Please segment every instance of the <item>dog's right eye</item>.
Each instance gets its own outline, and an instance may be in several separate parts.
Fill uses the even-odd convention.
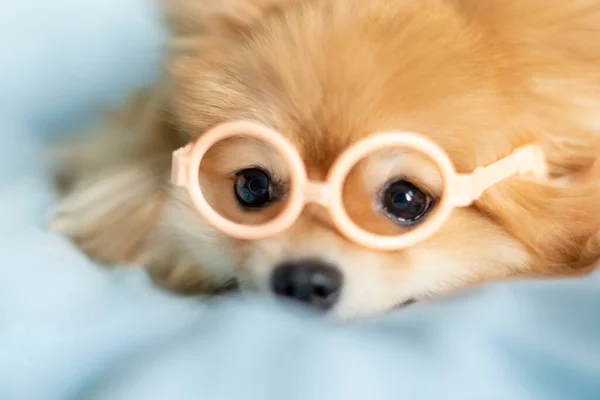
[[[249,209],[256,209],[266,206],[272,199],[272,184],[270,176],[264,171],[258,168],[250,168],[237,171],[234,184],[234,193],[239,204],[243,207]]]

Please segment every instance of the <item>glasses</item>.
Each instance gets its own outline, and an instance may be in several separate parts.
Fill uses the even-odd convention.
[[[274,236],[291,227],[300,215],[307,204],[314,203],[325,208],[338,231],[350,240],[360,245],[377,250],[397,250],[411,246],[428,238],[439,230],[449,217],[453,208],[470,206],[485,190],[501,181],[514,175],[532,174],[540,179],[546,176],[544,154],[538,145],[528,145],[518,148],[510,155],[486,167],[480,167],[468,174],[458,174],[447,154],[435,143],[422,136],[410,133],[396,132],[375,134],[357,142],[345,150],[333,164],[324,182],[309,180],[302,158],[290,141],[280,134],[265,126],[250,121],[235,121],[219,125],[206,132],[197,140],[174,152],[171,180],[175,185],[185,187],[193,204],[206,221],[227,235],[241,240],[256,240]],[[388,169],[393,173],[403,175],[402,164],[396,160],[410,158],[418,161],[415,165],[434,167],[438,174],[439,188],[439,198],[424,217],[416,223],[405,224],[383,234],[376,228],[361,225],[360,221],[370,217],[353,215],[349,210],[361,199],[348,198],[349,176],[356,173],[356,168],[375,154],[387,156],[376,158],[388,160],[387,166],[376,170]],[[234,194],[229,195],[237,179],[235,174],[220,183],[205,177],[201,173],[203,161],[228,140],[245,137],[247,143],[262,143],[270,148],[286,170],[286,183],[278,191],[285,192],[285,203],[279,205],[277,213],[266,220],[240,221],[244,218],[216,210],[235,200]],[[418,194],[413,187],[407,185],[397,203],[405,207]],[[211,186],[221,184],[229,188],[224,191],[215,190],[223,197],[218,198],[208,192],[216,192]],[[267,181],[258,179],[254,184],[256,190],[264,190]],[[256,210],[240,211],[252,216]],[[380,211],[386,212],[383,206]]]

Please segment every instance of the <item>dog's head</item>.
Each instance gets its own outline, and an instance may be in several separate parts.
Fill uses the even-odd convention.
[[[179,127],[190,142],[218,123],[239,119],[254,120],[281,132],[292,142],[303,159],[310,179],[323,180],[337,157],[353,143],[373,133],[392,130],[416,132],[436,142],[447,153],[459,172],[468,172],[506,156],[520,145],[544,140],[543,127],[526,111],[528,85],[518,66],[510,64],[513,48],[467,19],[447,1],[261,0],[195,1],[174,0],[171,24],[175,27],[169,69],[172,82],[172,110]],[[599,253],[595,238],[600,222],[600,215],[590,203],[599,204],[600,193],[595,186],[545,184],[514,177],[491,188],[471,207],[456,209],[442,228],[429,239],[399,251],[373,251],[349,241],[334,228],[326,212],[320,206],[307,206],[292,227],[277,236],[255,241],[239,241],[220,233],[201,219],[183,190],[173,189],[168,222],[183,251],[188,251],[201,266],[224,278],[233,272],[243,286],[295,297],[345,317],[374,313],[473,283],[529,274],[548,274],[590,265]],[[387,233],[423,221],[439,198],[439,177],[427,162],[398,154],[402,174],[393,179],[378,160],[360,165],[349,179],[345,192],[349,210],[359,223]],[[250,223],[277,212],[285,200],[286,169],[270,151],[251,141],[233,141],[219,149],[219,156],[207,161],[207,195],[216,200],[222,212]],[[411,203],[404,222],[385,205],[387,189],[399,180]],[[240,197],[235,185],[256,178],[268,198],[277,192],[277,200]],[[560,166],[560,156],[552,164]]]

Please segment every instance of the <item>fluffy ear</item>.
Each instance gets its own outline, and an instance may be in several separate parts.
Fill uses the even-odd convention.
[[[229,34],[245,30],[268,13],[275,12],[287,5],[298,2],[301,0],[163,0],[166,10],[168,23],[173,33],[179,36],[194,36],[208,33],[221,34]]]
[[[500,184],[486,192],[477,203],[477,207],[487,213],[505,227],[511,234],[522,242],[532,253],[537,261],[533,267],[534,272],[568,273],[592,266],[600,257],[600,183],[600,168],[594,168],[586,178],[568,182],[564,181],[554,183],[540,183],[516,178]]]
[[[158,86],[140,92],[94,132],[78,141],[72,139],[56,150],[57,164],[57,183],[61,198],[56,206],[54,219],[49,227],[68,236],[93,258],[108,264],[138,262],[142,254],[147,251],[146,238],[154,229],[162,209],[165,197],[164,184],[167,179],[172,151],[181,145],[173,131],[175,129],[165,108],[162,90]]]

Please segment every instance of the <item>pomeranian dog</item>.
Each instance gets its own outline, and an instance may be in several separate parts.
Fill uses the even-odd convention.
[[[598,157],[600,153],[600,0],[168,0],[164,12],[171,33],[163,77],[135,96],[89,139],[67,146],[58,179],[61,197],[53,227],[67,235],[95,260],[114,265],[143,264],[159,286],[181,293],[212,293],[233,286],[294,298],[342,318],[370,315],[476,283],[519,277],[568,276],[590,270],[600,255],[600,194]],[[354,143],[374,133],[390,131],[414,132],[436,143],[447,154],[458,173],[470,173],[504,158],[522,145],[539,145],[546,156],[548,179],[538,180],[516,175],[493,185],[469,206],[455,209],[445,224],[429,238],[406,248],[382,251],[360,245],[341,235],[322,206],[307,205],[292,226],[277,235],[253,240],[236,239],[214,228],[199,214],[186,190],[170,183],[172,153],[218,125],[237,120],[254,121],[277,131],[295,146],[311,180],[323,181],[337,157]],[[220,148],[221,180],[201,190],[237,215],[255,215],[285,198],[285,175],[271,170],[267,159],[258,169],[250,160],[266,156],[252,141],[238,141]],[[414,171],[405,171],[391,183],[404,202],[389,201],[389,182],[377,178],[349,180],[344,192],[362,221],[387,231],[415,226],[425,221],[440,192],[431,189],[425,168],[420,179],[408,179]],[[275,174],[283,184],[276,190]],[[406,169],[420,168],[407,162]]]

